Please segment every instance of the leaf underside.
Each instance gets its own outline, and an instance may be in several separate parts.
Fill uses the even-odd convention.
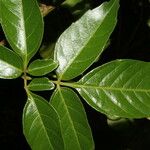
[[[24,109],[23,116],[23,125],[24,133],[28,142],[33,150],[63,150],[64,148],[64,146],[61,134],[60,125],[59,119],[57,114],[53,107],[41,97],[34,94],[31,94],[28,98],[28,100]]]
[[[150,116],[150,76],[149,78],[150,72],[150,63],[146,62],[139,61],[133,60],[116,60],[95,69],[86,75],[77,83],[76,88],[81,95],[87,102],[88,104],[94,108],[99,111],[107,114],[111,116],[115,116],[131,118],[139,118],[146,117]]]
[[[61,35],[56,44],[54,56],[55,60],[58,60],[59,64],[59,66],[56,71],[60,79],[67,80],[68,80],[72,79],[76,77],[86,70],[98,57],[102,52],[116,24],[117,20],[117,13],[119,6],[119,1],[117,0],[112,0],[109,2],[105,2],[100,6],[92,10],[90,10],[77,21],[74,23]]]
[[[65,150],[69,150],[73,149],[78,150],[83,150],[85,149],[92,150],[94,149],[94,145],[90,128],[88,124],[88,123],[84,109],[80,100],[74,91],[68,88],[58,88],[53,95],[50,102],[56,110],[60,118],[62,135],[64,140],[65,146]]]

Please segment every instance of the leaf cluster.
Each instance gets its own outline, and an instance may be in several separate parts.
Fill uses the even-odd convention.
[[[23,131],[29,144],[33,150],[41,150],[45,149],[49,150],[54,149],[61,150],[66,149],[70,150],[73,149],[77,150],[86,149],[94,149],[94,144],[90,127],[89,126],[85,111],[78,94],[94,109],[109,116],[116,117],[135,118],[148,117],[150,114],[150,104],[149,100],[150,96],[150,80],[149,75],[150,67],[149,63],[135,60],[115,60],[92,70],[75,83],[73,79],[77,77],[87,70],[100,56],[104,50],[117,22],[117,15],[119,7],[119,0],[111,0],[92,10],[87,11],[84,15],[61,34],[55,46],[54,55],[54,59],[37,59],[33,61],[31,59],[37,52],[41,44],[44,27],[43,19],[38,5],[36,0],[0,0],[0,11],[1,25],[12,50],[3,46],[0,46],[0,78],[7,79],[13,79],[21,76],[24,81],[24,87],[28,97],[23,113]],[[54,90],[49,102],[40,96],[34,93],[34,91],[45,91]],[[48,74],[52,72],[56,74],[57,80],[53,80],[53,77]],[[67,3],[72,3],[73,1],[68,0]]]

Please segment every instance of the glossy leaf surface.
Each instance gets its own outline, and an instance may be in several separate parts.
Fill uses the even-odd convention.
[[[28,73],[34,76],[41,76],[45,75],[50,72],[54,70],[57,66],[58,64],[51,59],[45,59],[41,60],[39,59],[34,61],[29,65],[28,69]]]
[[[100,67],[92,71],[85,76],[77,83],[76,87],[78,87],[77,89],[81,95],[87,102],[90,105],[94,108],[99,111],[105,112],[107,114],[111,116],[115,116],[131,118],[139,118],[146,117],[150,116],[150,63],[140,61],[132,60],[117,60],[112,62],[111,62]]]
[[[23,59],[25,64],[27,64],[27,62],[37,51],[41,42],[42,37],[43,33],[43,23],[41,14],[36,0],[1,0],[0,3],[1,15],[1,19],[2,27],[5,33],[6,37],[8,41],[12,47]]]
[[[67,80],[69,80],[77,76],[86,70],[98,57],[102,52],[116,24],[117,20],[117,13],[119,5],[119,1],[117,0],[112,0],[109,2],[105,2],[100,6],[92,10],[90,10],[84,15],[78,21],[74,23],[61,35],[56,44],[55,51],[55,60],[58,60],[59,64],[59,66],[57,69],[57,73],[60,79]]]
[[[84,109],[80,100],[76,94],[71,89],[67,88],[58,88],[53,95],[51,101],[50,101],[56,110],[60,118],[61,122],[62,135],[64,140],[65,146],[65,150],[73,150],[71,149],[78,150],[84,150],[82,149],[89,150],[93,150],[94,148],[94,146],[90,128],[88,124],[88,123]]]
[[[32,149],[33,150],[63,150],[64,148],[63,142],[61,134],[60,125],[59,119],[57,114],[53,107],[41,97],[34,94],[30,94],[32,95],[29,95],[28,100],[24,109],[23,118],[23,123],[24,133],[28,142]]]
[[[19,77],[22,73],[23,65],[21,58],[18,56],[12,51],[5,47],[1,46],[0,47],[0,78],[7,79],[11,79]]]
[[[55,85],[51,82],[50,82],[48,78],[35,78],[29,83],[28,88],[29,90],[34,91],[41,91],[50,90],[54,89]]]

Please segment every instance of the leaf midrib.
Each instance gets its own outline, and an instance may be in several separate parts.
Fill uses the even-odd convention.
[[[34,84],[27,86],[30,87],[34,87],[43,86],[47,86],[48,85],[49,87],[49,84],[43,83],[37,83],[39,84],[36,84],[32,85]]]
[[[33,68],[29,68],[28,71],[30,72],[37,71],[41,69],[46,69],[50,67],[55,66],[55,63],[51,63],[53,64],[48,65],[50,64],[46,65],[40,66]]]
[[[20,7],[21,15],[21,21],[24,33],[23,37],[24,35],[24,41],[25,39],[24,44],[25,44],[24,47],[25,45],[24,49],[22,49],[21,55],[23,55],[24,63],[24,70],[26,68],[27,62],[28,61],[27,58],[27,50],[28,52],[27,47],[27,43],[26,38],[27,40],[26,36],[26,32],[25,21],[24,10],[23,5],[23,1],[21,0],[21,9]]]
[[[33,97],[31,96],[33,95],[30,95],[33,103],[34,103],[37,109],[37,112],[39,116],[39,119],[42,121],[40,121],[44,130],[46,134],[46,136],[50,145],[50,147],[54,150],[54,146],[53,148],[51,141],[50,143],[50,139],[47,133],[46,127],[45,126],[43,122],[43,120],[41,116],[37,106],[35,102]],[[36,100],[40,101],[37,99],[36,99]]]
[[[22,23],[23,27],[23,29],[25,38],[24,39],[26,39],[26,29],[24,19],[25,21],[24,12],[23,5],[23,1],[21,1],[21,9],[22,21],[23,25]],[[27,41],[25,40],[25,52],[26,50],[25,56],[26,58],[24,59],[27,59]]]
[[[119,88],[115,87],[111,87],[103,86],[97,86],[89,85],[85,86],[87,85],[82,85],[82,87],[87,88],[95,88],[103,90],[107,90],[112,91],[110,90],[115,91],[120,91],[133,92],[150,92],[150,89],[140,89],[134,88],[136,89],[132,88],[121,88],[117,87]]]
[[[61,82],[60,85],[72,87],[77,88],[86,88],[97,89],[101,90],[116,91],[131,92],[150,92],[150,89],[142,89],[138,88],[140,89],[134,88],[126,88],[118,87],[104,86],[100,86],[89,84],[73,83]]]
[[[70,114],[68,110],[67,105],[61,92],[61,88],[58,86],[58,91],[62,100],[63,100],[64,105],[65,103],[65,108],[66,112],[68,115],[68,117],[70,121],[73,131],[78,143],[80,149],[81,149],[81,145],[80,145],[78,136],[76,132],[76,130],[74,126],[73,122],[70,116]]]

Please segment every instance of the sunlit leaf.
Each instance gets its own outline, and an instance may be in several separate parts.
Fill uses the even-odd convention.
[[[57,69],[57,73],[60,79],[67,80],[69,80],[79,75],[87,69],[99,56],[102,52],[112,32],[113,31],[117,21],[117,14],[119,5],[119,1],[117,0],[112,0],[109,2],[105,2],[100,6],[92,10],[90,10],[82,17],[78,21],[74,23],[61,35],[56,44],[55,51],[55,60],[58,60],[59,64],[59,66]]]
[[[50,90],[54,89],[55,85],[51,82],[50,82],[48,78],[35,78],[29,83],[28,88],[29,90],[34,91],[41,91]]]
[[[1,22],[4,32],[8,41],[12,47],[14,51],[18,53],[23,59],[24,60],[24,64],[27,65],[27,64],[30,59],[37,51],[41,42],[42,37],[43,33],[43,22],[39,7],[36,0],[1,0],[0,2]]]
[[[75,85],[77,89],[81,95],[87,102],[90,105],[94,108],[99,111],[103,110],[102,111],[111,116],[115,116],[131,118],[139,118],[146,117],[150,116],[150,63],[146,62],[139,61],[133,60],[116,60],[97,68],[93,70],[85,76]]]
[[[58,65],[58,64],[51,59],[41,59],[41,60],[39,59],[34,61],[29,65],[28,69],[28,73],[34,76],[42,76],[47,74],[48,73],[53,71]]]
[[[0,78],[7,79],[11,79],[19,77],[21,75],[23,71],[22,72],[23,68],[23,64],[21,58],[18,56],[12,51],[5,47],[1,46],[0,47]]]
[[[60,118],[61,122],[61,126],[63,139],[65,144],[65,149],[68,150],[73,150],[71,149],[78,150],[92,150],[94,149],[94,145],[91,133],[90,127],[89,127],[85,112],[81,102],[77,95],[71,89],[67,88],[58,88],[53,95],[51,101],[49,102],[53,105],[57,112]]]
[[[34,94],[30,94],[28,98],[28,100],[24,109],[23,118],[23,125],[24,133],[28,142],[32,149],[33,150],[63,150],[64,148],[63,142],[61,134],[60,125],[59,119],[57,114],[53,107],[41,97]]]

